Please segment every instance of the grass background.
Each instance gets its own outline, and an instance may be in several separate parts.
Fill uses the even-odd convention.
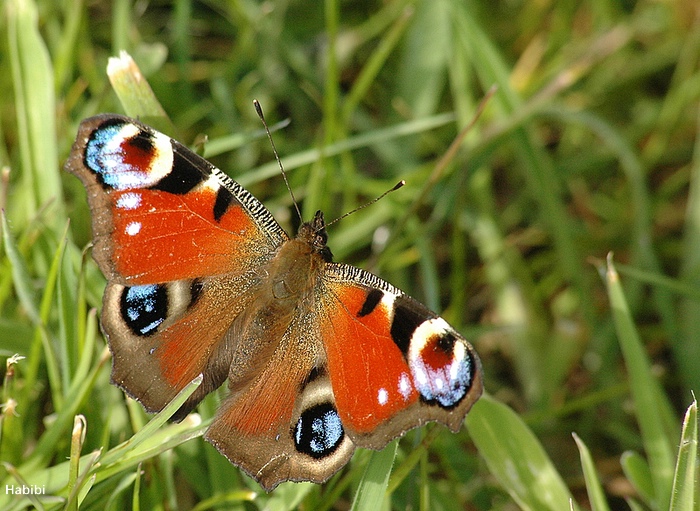
[[[456,0],[296,1],[57,2],[49,0],[4,0],[0,22],[0,206],[4,211],[0,255],[0,356],[8,361],[3,373],[0,484],[43,484],[47,496],[18,499],[0,490],[0,509],[302,509],[619,509],[698,509],[696,479],[697,420],[691,391],[700,388],[700,216],[697,143],[700,85],[700,14],[696,1],[493,2]],[[104,280],[89,256],[89,213],[81,184],[60,170],[81,119],[99,112],[124,111],[106,76],[107,59],[126,49],[139,65],[171,122],[166,131],[188,145],[206,133],[205,155],[258,196],[290,231],[297,221],[251,102],[260,99],[269,122],[292,121],[273,135],[306,219],[318,208],[334,219],[405,178],[406,187],[332,227],[329,241],[336,258],[372,270],[436,310],[473,341],[483,360],[487,396],[476,405],[459,435],[434,426],[415,431],[381,453],[358,452],[348,467],[324,486],[287,483],[268,496],[203,441],[197,416],[176,426],[153,420],[109,384],[109,362],[97,322]],[[460,140],[485,92],[498,86],[476,125]],[[216,411],[215,395],[198,409],[204,421]]]

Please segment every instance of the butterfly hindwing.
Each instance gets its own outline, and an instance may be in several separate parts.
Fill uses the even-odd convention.
[[[232,319],[240,314],[253,299],[254,275],[245,274],[236,277],[218,277],[133,286],[125,286],[111,282],[106,286],[101,323],[113,355],[112,381],[138,400],[150,411],[159,411],[183,388],[200,373],[204,376],[203,382],[174,418],[181,419],[207,394],[221,385],[228,376],[237,339],[227,335]]]
[[[225,400],[205,437],[233,463],[240,467],[269,491],[286,480],[324,482],[348,462],[354,450],[354,444],[345,433],[336,406],[325,364],[325,355],[313,314],[296,314],[273,354],[267,360],[264,368],[257,377],[246,381],[242,388],[238,380],[231,381],[232,392]]]

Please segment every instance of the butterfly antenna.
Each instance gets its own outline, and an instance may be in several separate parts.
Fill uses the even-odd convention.
[[[327,223],[324,227],[327,227],[347,217],[352,214],[373,204],[377,202],[390,193],[395,191],[401,188],[406,184],[404,180],[401,180],[395,185],[390,189],[386,191],[379,196],[360,206],[342,215]]]
[[[280,158],[277,151],[267,123],[264,117],[261,105],[257,99],[253,99],[253,103],[257,113],[264,127],[271,145],[275,158],[277,162],[285,183],[287,187],[297,213],[299,220],[303,222],[303,219],[298,204],[296,200]]]

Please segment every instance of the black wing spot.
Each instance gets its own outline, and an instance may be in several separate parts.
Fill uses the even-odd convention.
[[[394,315],[390,332],[392,339],[403,354],[407,354],[411,338],[416,329],[425,321],[431,318],[425,311],[419,309],[406,297],[401,296],[396,298],[394,305]]]
[[[211,171],[206,167],[202,166],[197,166],[195,162],[188,160],[177,147],[173,145],[173,166],[172,170],[153,186],[150,188],[178,195],[184,195],[206,180]]]
[[[359,317],[363,317],[372,313],[383,297],[385,292],[375,288],[370,290],[360,310],[357,315]]]
[[[442,352],[447,355],[452,355],[457,338],[451,331],[447,331],[438,337],[435,347]]]
[[[144,153],[149,154],[154,154],[154,149],[153,138],[150,133],[142,129],[140,129],[138,134],[128,140],[129,145],[140,150]]]
[[[218,222],[224,215],[234,201],[233,194],[227,189],[222,185],[217,192],[213,211],[214,213],[214,219]]]

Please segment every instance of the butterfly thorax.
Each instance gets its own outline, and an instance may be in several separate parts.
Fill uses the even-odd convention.
[[[271,293],[267,294],[277,303],[288,302],[288,307],[293,310],[300,302],[310,298],[316,284],[322,273],[324,265],[332,260],[332,254],[326,244],[327,236],[322,212],[318,211],[312,221],[303,223],[300,227],[296,237],[285,242],[281,245],[266,270]]]

